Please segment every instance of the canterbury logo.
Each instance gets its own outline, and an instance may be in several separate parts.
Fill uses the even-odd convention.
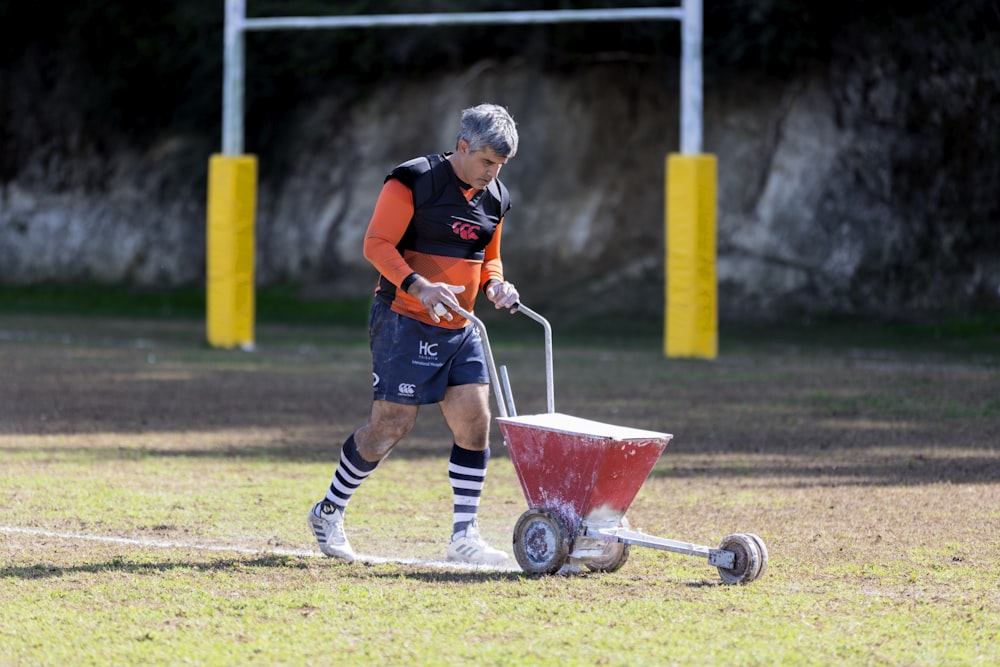
[[[460,236],[464,240],[478,240],[479,236],[480,226],[469,222],[457,221],[453,223],[452,228],[453,233]]]
[[[400,383],[397,389],[399,394],[403,396],[413,396],[415,392],[415,385],[408,383]]]

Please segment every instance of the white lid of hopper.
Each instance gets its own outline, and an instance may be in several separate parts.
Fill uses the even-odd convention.
[[[536,427],[550,431],[609,438],[616,440],[673,438],[671,434],[608,424],[586,419],[558,413],[543,413],[539,414],[510,417],[498,417],[497,421]]]

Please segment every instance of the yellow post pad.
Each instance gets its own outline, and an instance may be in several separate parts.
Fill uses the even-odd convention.
[[[207,337],[209,344],[215,347],[252,349],[254,345],[254,289],[255,237],[254,233],[256,201],[257,161],[253,155],[214,155],[210,158],[207,217]]]
[[[717,165],[715,156],[708,154],[691,155],[671,154],[667,157],[665,209],[666,227],[666,288],[664,353],[668,357],[693,357],[714,359],[718,352],[716,256],[716,217]]]

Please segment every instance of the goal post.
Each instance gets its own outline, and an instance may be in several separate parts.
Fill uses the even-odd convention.
[[[701,43],[703,30],[701,0],[684,0],[685,13],[682,28],[682,63],[681,152],[667,156],[665,186],[665,219],[664,354],[668,357],[716,358],[718,353],[717,276],[716,270],[717,162],[715,155],[701,153],[703,93]]]
[[[243,154],[244,42],[247,31],[496,24],[531,24],[612,21],[680,21],[682,28],[680,155],[668,157],[665,198],[668,202],[665,223],[668,245],[666,275],[666,306],[664,351],[667,356],[715,357],[715,348],[689,337],[711,326],[711,338],[715,340],[715,270],[714,266],[715,182],[714,156],[701,154],[702,128],[702,0],[681,0],[679,6],[572,10],[539,10],[336,16],[247,18],[245,0],[225,0],[222,150],[210,160],[208,216],[207,299],[208,342],[211,346],[254,348],[253,306],[255,246],[256,157]],[[669,245],[675,233],[684,238],[712,238],[711,267],[698,261],[696,274],[674,265]],[[695,191],[698,205],[668,206],[675,188],[680,201],[688,201]],[[683,302],[669,298],[672,293],[690,295],[684,298],[699,300],[696,308],[678,306]],[[701,301],[707,282],[712,280],[711,301]],[[711,169],[703,168],[704,158],[713,165]],[[711,222],[712,230],[700,229]],[[703,196],[710,191],[711,202]],[[694,320],[695,313],[705,313]]]

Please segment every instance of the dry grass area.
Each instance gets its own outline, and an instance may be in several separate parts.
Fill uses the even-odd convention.
[[[360,491],[348,515],[350,535],[358,552],[389,560],[344,567],[318,557],[303,514],[329,481],[340,442],[366,417],[369,401],[368,350],[363,330],[332,327],[261,327],[256,353],[215,351],[204,346],[199,322],[0,316],[0,553],[0,663],[155,664],[319,664],[335,650],[347,664],[456,664],[469,659],[485,664],[995,664],[1000,655],[1000,354],[942,352],[933,346],[899,349],[737,341],[714,362],[662,359],[655,339],[647,345],[560,344],[556,325],[556,408],[563,413],[675,434],[627,514],[634,529],[714,547],[729,532],[757,532],[769,546],[767,574],[747,587],[723,586],[704,560],[636,547],[620,572],[534,578],[516,571],[476,572],[439,567],[451,516],[445,462],[450,442],[435,408],[423,409],[417,428]],[[482,516],[484,533],[509,548],[512,526],[527,507],[497,428]],[[530,336],[494,339],[498,360],[508,365],[520,413],[543,409],[540,345]],[[464,647],[441,656],[442,637]],[[329,626],[342,627],[334,644]]]

